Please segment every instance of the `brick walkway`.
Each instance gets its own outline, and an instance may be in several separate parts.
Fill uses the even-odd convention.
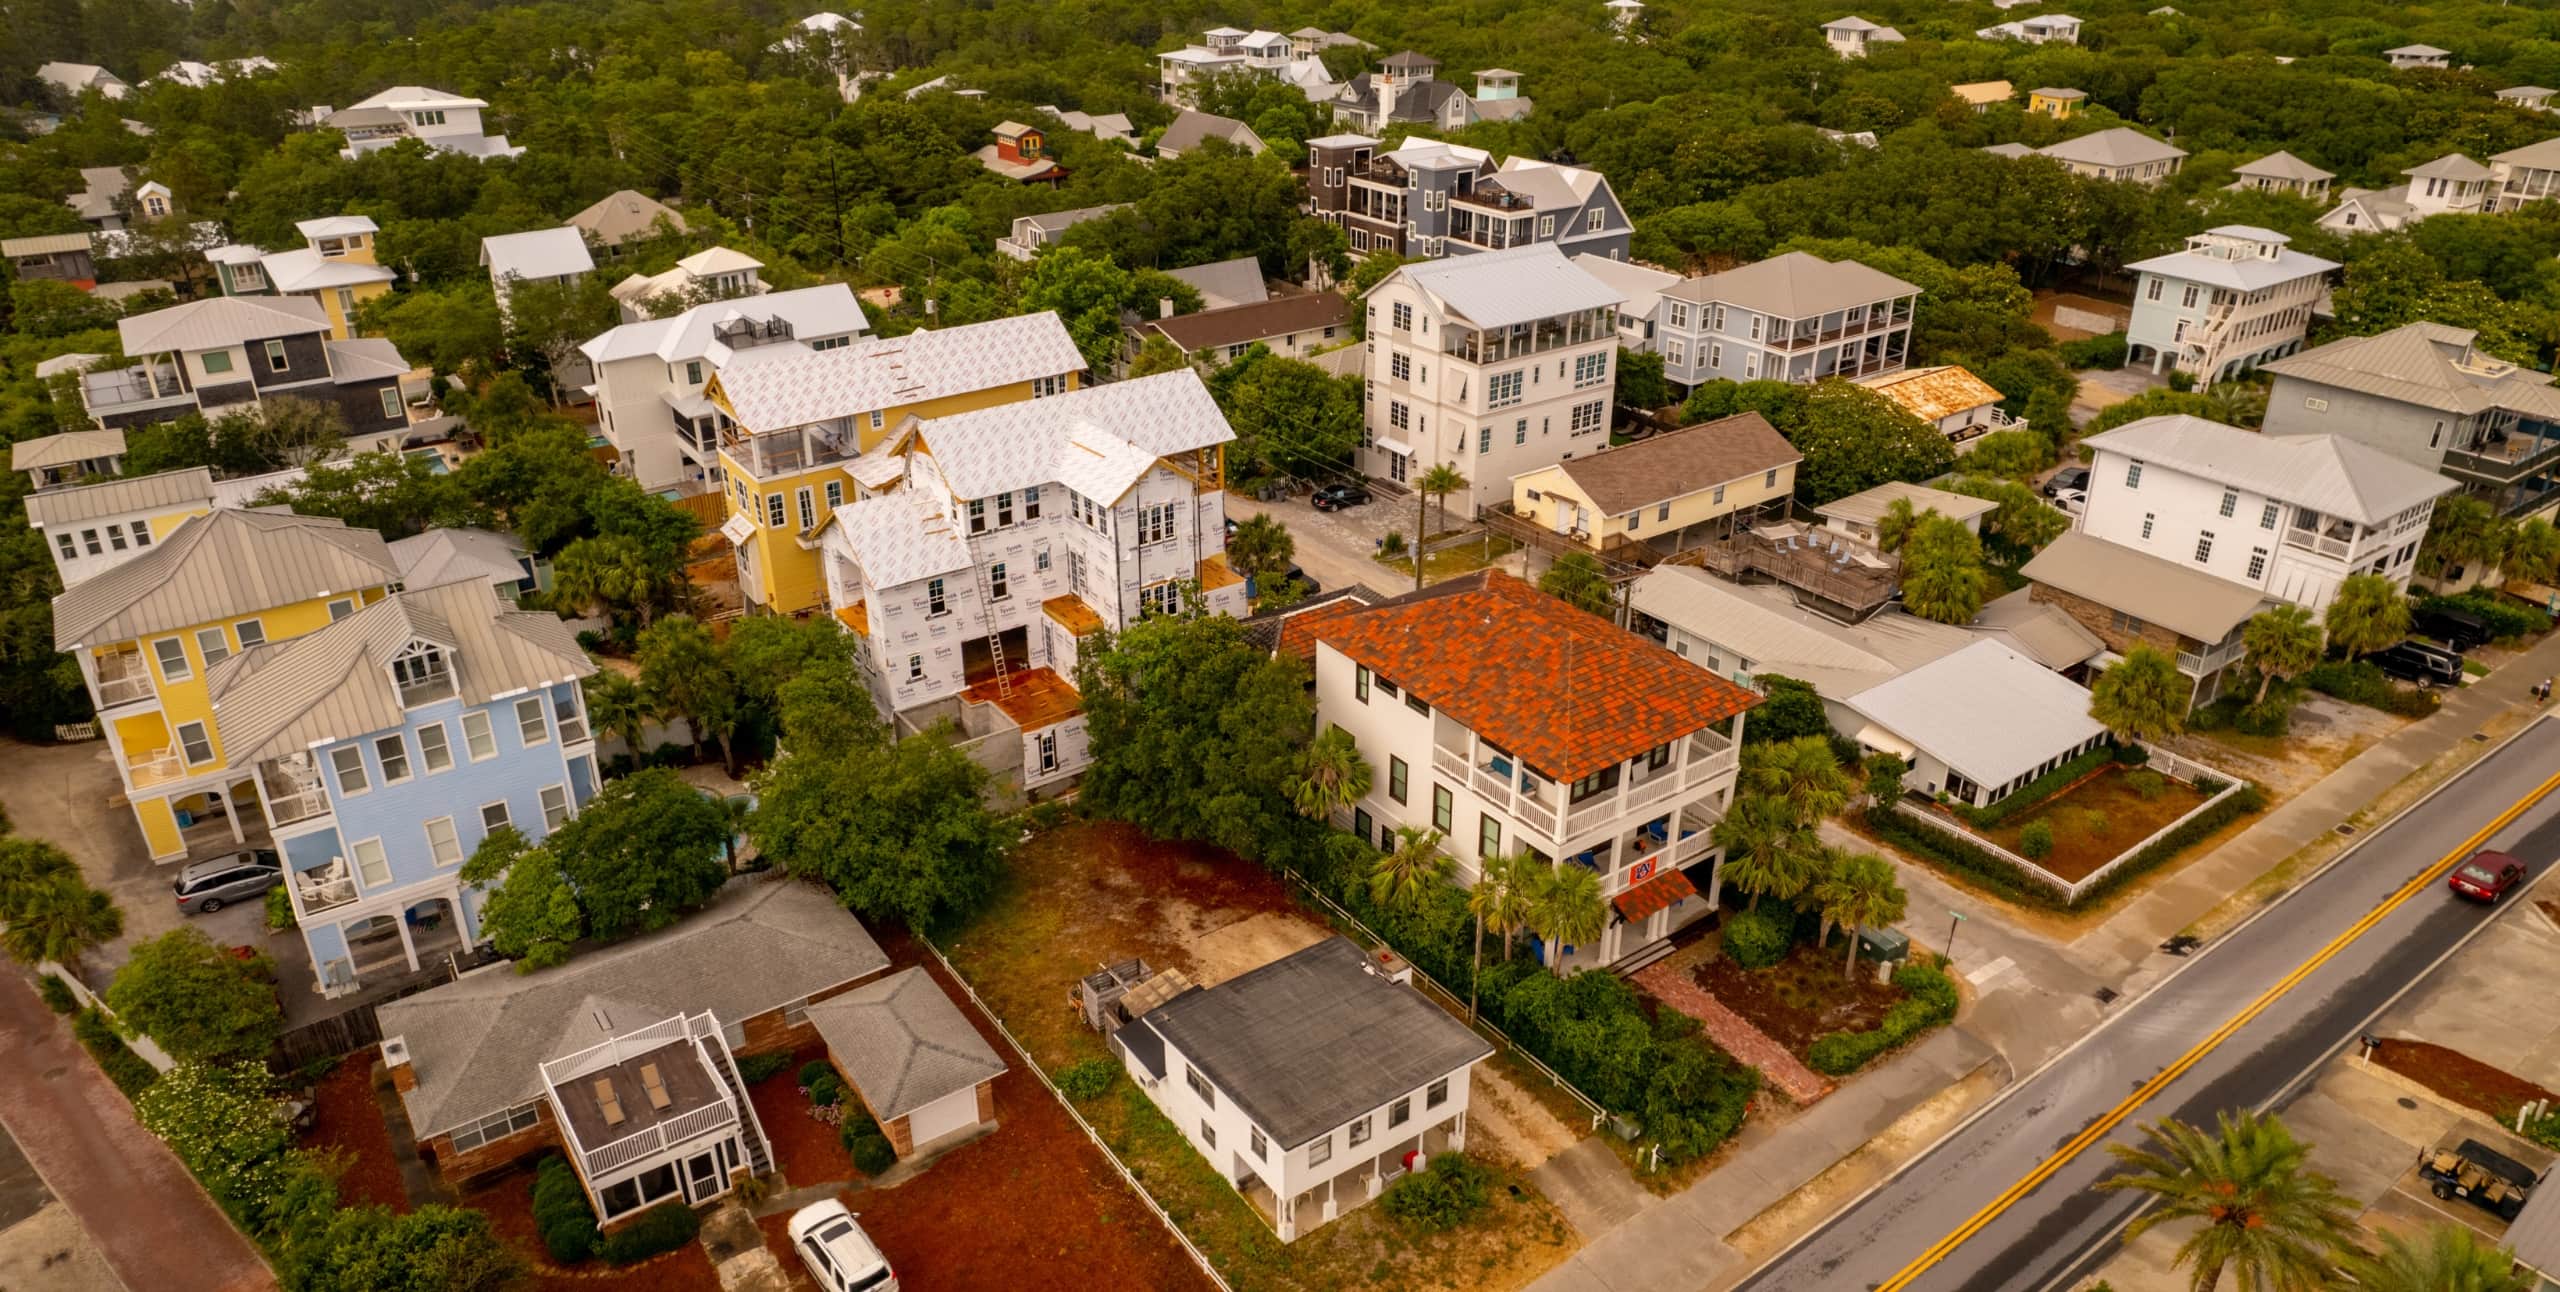
[[[163,1144],[140,1126],[124,1098],[71,1039],[68,1028],[47,1011],[17,972],[0,971],[0,1111],[31,1164],[96,1241],[104,1257],[126,1286],[138,1289],[187,1289],[191,1292],[274,1292],[276,1282],[250,1243],[236,1230]]]
[[[1698,1020],[1707,1036],[1740,1060],[1758,1069],[1766,1080],[1799,1106],[1811,1105],[1832,1091],[1831,1083],[1811,1070],[1775,1041],[1699,987],[1675,958],[1652,965],[1634,974],[1633,980],[1666,1004]]]

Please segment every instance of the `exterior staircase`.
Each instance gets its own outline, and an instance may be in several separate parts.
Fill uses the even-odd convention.
[[[757,1176],[769,1175],[775,1168],[770,1146],[726,1044],[716,1034],[708,1038],[712,1043],[702,1047],[716,1073],[741,1111],[741,1133],[747,1148],[748,1164]]]

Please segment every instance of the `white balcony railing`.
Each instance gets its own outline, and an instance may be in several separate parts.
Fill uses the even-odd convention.
[[[129,763],[129,777],[131,784],[138,788],[158,785],[182,779],[186,771],[184,763],[178,750],[172,747],[138,753]]]
[[[265,795],[271,829],[327,815],[332,809],[325,787],[317,771],[298,758],[291,761],[270,759],[259,766],[260,786]]]
[[[1433,753],[1433,767],[1438,774],[1462,781],[1467,778],[1467,764],[1465,753],[1434,744]]]
[[[359,894],[343,858],[334,858],[321,866],[291,873],[295,902],[305,914],[317,913],[355,902]]]
[[[149,669],[139,651],[119,651],[96,656],[98,699],[101,708],[150,700],[156,693]]]

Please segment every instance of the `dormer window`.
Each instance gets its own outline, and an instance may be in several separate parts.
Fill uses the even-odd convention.
[[[416,707],[452,697],[455,693],[449,658],[442,645],[414,638],[391,662],[392,674],[404,707]]]

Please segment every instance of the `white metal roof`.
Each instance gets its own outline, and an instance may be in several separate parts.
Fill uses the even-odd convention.
[[[123,455],[126,446],[125,433],[120,429],[93,430],[69,432],[19,441],[11,445],[11,470],[27,471]]]
[[[581,231],[573,226],[559,226],[483,238],[480,261],[490,272],[493,280],[558,278],[591,271],[595,267]]]
[[[2457,489],[2453,481],[2355,440],[2333,435],[2267,436],[2184,414],[2171,414],[2142,419],[2082,441],[2084,450],[2111,452],[2368,525],[2380,525],[2401,512]]]
[[[487,107],[486,101],[428,87],[413,85],[397,85],[350,105],[346,110],[373,109],[404,111]]]
[[[1054,310],[944,329],[920,331],[896,338],[866,338],[846,347],[820,352],[741,352],[755,361],[728,365],[716,380],[733,418],[753,432],[794,427],[1083,370],[1087,363]]]
[[[1728,671],[1746,659],[1752,674],[1774,673],[1806,682],[1826,696],[1846,696],[1963,647],[1972,637],[1967,631],[1890,609],[1851,627],[1796,607],[1786,589],[1772,585],[1742,587],[1694,566],[1662,565],[1644,575],[1631,586],[1632,607],[1707,640],[1740,658],[1725,663]]]
[[[1804,252],[1789,252],[1721,273],[1690,279],[1664,289],[1663,294],[1674,299],[1705,303],[1722,302],[1780,318],[1809,318],[1844,309],[1918,294],[1917,286],[1854,260],[1828,261]]]
[[[2138,273],[2148,273],[2248,293],[2323,274],[2339,267],[2337,263],[2284,247],[2272,258],[2249,256],[2235,258],[2216,256],[2192,248],[2134,263],[2127,268]],[[2285,242],[2284,235],[2248,226],[2221,226],[2209,232],[2259,241]]]
[[[375,282],[392,282],[397,275],[389,267],[343,258],[327,258],[316,249],[306,247],[265,255],[259,262],[278,292],[293,293],[324,290]]]
[[[941,509],[939,501],[925,490],[901,490],[845,504],[836,510],[836,530],[850,549],[867,585],[876,589],[886,589],[970,568],[974,561],[958,526]]]
[[[1853,523],[1874,524],[1898,501],[1908,500],[1916,513],[1936,512],[1942,516],[1962,522],[1993,511],[1997,504],[1987,500],[1901,481],[1891,481],[1833,501],[1815,509],[1820,516]]]
[[[1991,788],[2004,785],[2058,755],[2072,751],[2104,733],[2105,727],[2089,715],[2089,691],[1997,641],[1981,640],[1846,699],[1846,705],[1977,783]],[[1997,712],[1999,721],[1984,721],[1985,714]]]
[[[2445,179],[2460,182],[2484,181],[2494,178],[2494,171],[2458,152],[2404,170],[2402,174],[2415,178]]]
[[[309,238],[356,236],[377,233],[378,227],[375,221],[364,215],[339,215],[300,221],[295,224],[296,231]]]
[[[1481,328],[1505,327],[1579,311],[1621,305],[1625,294],[1573,265],[1553,243],[1538,243],[1528,246],[1406,265],[1393,272],[1438,300],[1469,323]]]
[[[1098,502],[1113,503],[1161,457],[1229,442],[1235,436],[1196,371],[1187,369],[1087,388],[1052,397],[1019,401],[923,422],[911,434],[928,448],[953,496],[970,500],[1049,482],[1063,483]]]
[[[119,321],[118,329],[125,354],[139,356],[175,351],[194,352],[242,344],[248,341],[327,332],[330,325],[319,302],[305,298],[288,296],[259,298],[220,297],[194,301]]]
[[[713,340],[714,325],[740,318],[780,318],[790,323],[796,336],[810,338],[862,332],[868,324],[849,285],[835,283],[701,305],[674,316],[617,326],[583,343],[580,348],[590,361],[599,364],[649,355],[670,363],[708,357],[725,358],[727,351]]]
[[[2235,167],[2236,174],[2302,182],[2324,181],[2334,178],[2334,174],[2310,164],[2287,151],[2280,150]]]

